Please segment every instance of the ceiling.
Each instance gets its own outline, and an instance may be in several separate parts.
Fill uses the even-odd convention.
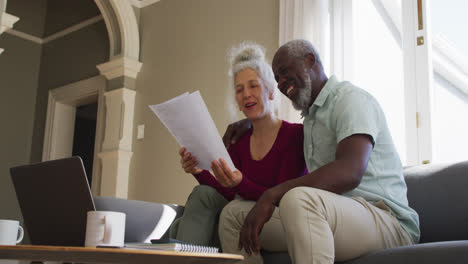
[[[94,0],[7,0],[6,12],[17,17],[20,19],[14,26],[14,30],[22,32],[40,38],[44,38],[72,26],[80,23],[86,20],[100,15],[100,12]]]

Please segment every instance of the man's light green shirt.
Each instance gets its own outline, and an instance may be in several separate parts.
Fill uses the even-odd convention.
[[[307,168],[311,172],[335,160],[335,154],[339,141],[354,134],[366,134],[372,137],[373,143],[373,149],[366,170],[358,187],[349,192],[342,194],[349,197],[361,197],[372,203],[383,200],[388,207],[392,210],[392,214],[399,220],[402,226],[412,238],[415,243],[419,241],[419,218],[416,212],[408,206],[407,193],[407,187],[403,177],[402,165],[390,134],[383,111],[374,97],[365,91],[348,82],[339,82],[335,76],[331,76],[308,111],[303,111],[304,121],[304,151]]]

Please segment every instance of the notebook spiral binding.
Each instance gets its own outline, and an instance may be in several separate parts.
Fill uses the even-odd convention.
[[[190,252],[210,253],[218,253],[218,248],[214,247],[204,246],[195,245],[191,244],[180,244],[178,243],[175,250],[177,251]]]

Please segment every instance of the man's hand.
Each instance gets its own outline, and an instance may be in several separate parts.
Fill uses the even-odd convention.
[[[259,254],[261,247],[259,239],[259,236],[265,223],[269,221],[275,209],[275,205],[268,197],[268,191],[266,191],[259,199],[251,210],[248,214],[241,229],[238,247],[239,250],[245,249],[246,253],[250,256],[252,253]]]
[[[248,119],[244,119],[239,121],[238,121],[229,125],[226,130],[223,136],[223,142],[226,148],[230,148],[230,145],[235,144],[239,138],[243,136],[251,127],[251,123]]]
[[[241,182],[243,177],[242,173],[238,170],[231,171],[231,170],[225,160],[221,159],[218,161],[213,161],[211,167],[215,176],[215,177],[220,184],[224,187],[232,188],[236,186]]]
[[[188,152],[187,153],[185,148],[181,148],[179,151],[179,155],[181,156],[180,162],[182,167],[186,173],[197,174],[201,173],[203,171],[195,166],[199,165],[198,164],[198,160]]]

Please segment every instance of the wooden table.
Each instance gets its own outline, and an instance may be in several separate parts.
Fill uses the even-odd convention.
[[[21,245],[11,246],[6,246],[0,245],[0,259],[28,260],[33,261],[52,261],[82,263],[130,263],[134,264],[141,263],[149,264],[153,263],[168,264],[203,264],[226,263],[234,263],[238,261],[243,260],[243,256],[239,255],[219,253],[201,253],[181,252],[167,251],[128,249],[98,248],[74,247],[44,246]]]

